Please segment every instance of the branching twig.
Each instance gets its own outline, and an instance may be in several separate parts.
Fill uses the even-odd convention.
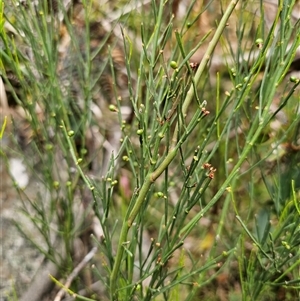
[[[177,140],[173,139],[173,144],[169,153],[161,164],[154,172],[148,174],[141,188],[137,199],[133,209],[131,211],[128,216],[129,216],[128,220],[123,222],[118,245],[117,252],[114,265],[112,271],[110,279],[110,292],[111,300],[118,300],[118,295],[117,291],[118,287],[117,282],[118,275],[120,271],[120,267],[122,260],[124,248],[123,243],[127,240],[127,236],[128,232],[140,209],[144,201],[146,195],[150,187],[153,183],[170,163],[175,157],[179,147],[180,143],[176,144]],[[218,42],[223,31],[227,23],[228,19],[233,11],[238,1],[239,0],[233,0],[229,5],[220,22],[220,24],[216,31],[216,32],[209,45],[204,58],[199,67],[195,76],[195,83],[197,84],[199,81],[201,76],[204,71],[207,64],[210,59],[217,42]],[[184,101],[182,108],[182,114],[185,115],[188,107],[190,104],[194,96],[194,89],[191,88],[188,92]]]
[[[79,273],[93,257],[97,251],[97,247],[95,247],[91,249],[91,250],[83,259],[75,268],[72,272],[67,279],[65,284],[63,288],[59,290],[59,291],[54,299],[54,301],[60,301],[63,297],[65,295],[66,289],[68,289],[74,279]]]

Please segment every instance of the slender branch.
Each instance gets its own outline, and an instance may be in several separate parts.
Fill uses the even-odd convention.
[[[196,73],[194,79],[195,84],[198,84],[202,75],[205,71],[205,69],[212,56],[214,50],[227,24],[228,20],[239,0],[233,0],[229,5],[222,18],[220,22],[212,39],[208,45],[207,49],[203,56]],[[193,99],[195,90],[193,85],[192,85],[187,93],[186,97],[182,106],[182,112],[183,116],[185,116],[190,105]],[[176,143],[178,126],[176,126],[172,140],[173,147]]]
[[[145,197],[151,186],[155,181],[163,172],[168,165],[173,161],[177,153],[179,144],[174,137],[177,137],[177,129],[176,127],[174,134],[171,150],[162,163],[154,172],[148,174],[142,186],[134,207],[130,213],[128,220],[123,222],[118,245],[116,256],[110,279],[110,288],[111,300],[118,300],[118,295],[116,290],[117,286],[117,280],[124,251],[123,244],[127,239],[127,235],[130,228],[140,209],[143,204]],[[195,83],[198,84],[201,76],[205,70],[205,68],[223,31],[226,26],[228,20],[239,0],[232,0],[222,18],[213,38],[212,39],[208,47],[203,59],[200,64],[195,76]],[[182,109],[183,116],[185,115],[194,95],[194,88],[191,87],[186,96]]]
[[[97,251],[97,247],[93,247],[91,250],[83,259],[75,268],[69,276],[66,281],[65,285],[59,291],[55,297],[54,301],[60,301],[64,296],[66,292],[66,289],[68,289],[73,281],[74,279],[79,273],[93,257]]]

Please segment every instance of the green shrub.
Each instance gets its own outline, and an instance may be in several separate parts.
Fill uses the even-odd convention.
[[[227,291],[228,300],[270,300],[283,289],[286,300],[296,298],[299,287],[300,244],[299,165],[299,79],[288,80],[288,74],[300,43],[299,21],[293,24],[291,17],[296,2],[281,1],[271,29],[265,28],[263,6],[252,3],[261,13],[253,35],[246,30],[252,16],[244,2],[232,15],[238,1],[232,1],[225,6],[214,32],[207,32],[202,36],[197,35],[197,24],[206,11],[218,6],[211,2],[199,8],[196,1],[192,1],[183,19],[174,18],[166,1],[151,1],[138,9],[123,2],[111,9],[108,2],[100,8],[95,1],[83,1],[76,20],[58,0],[59,15],[54,12],[47,1],[41,1],[36,5],[30,2],[23,6],[12,0],[10,6],[5,6],[2,18],[8,26],[1,25],[1,70],[10,103],[22,108],[31,132],[29,146],[17,149],[42,187],[35,198],[28,197],[26,191],[16,185],[23,203],[23,211],[42,235],[43,243],[37,240],[16,220],[16,225],[47,259],[58,265],[61,277],[66,278],[77,266],[74,244],[79,238],[85,245],[84,255],[96,245],[97,249],[89,275],[102,289],[104,295],[76,296],[83,300],[105,299],[116,300],[196,300],[201,297],[207,300],[220,300],[211,291],[217,283],[219,290]],[[214,75],[212,55],[218,42],[223,48],[223,67]],[[52,277],[54,281],[71,294],[80,291],[82,280],[73,282],[70,288]],[[225,28],[233,19],[237,25],[235,34]],[[199,61],[193,61],[203,44],[207,48]],[[278,130],[275,126],[281,113],[286,119]],[[1,156],[5,159],[10,150],[4,149]],[[237,40],[237,48],[230,40],[234,35]],[[68,34],[64,37],[59,29],[65,30]],[[116,35],[120,26],[121,38]],[[13,77],[17,83],[18,89],[13,84]]]

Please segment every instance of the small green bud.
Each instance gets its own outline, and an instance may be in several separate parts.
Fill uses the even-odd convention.
[[[68,136],[70,137],[74,136],[74,132],[75,131],[71,130],[69,131],[68,132]]]
[[[298,83],[299,81],[299,79],[294,76],[291,76],[290,78],[290,82],[294,83]]]
[[[50,151],[53,150],[53,145],[51,144],[46,144],[45,147],[46,151]]]
[[[149,164],[154,165],[158,162],[155,160],[154,161],[151,157],[150,162],[151,163]]]
[[[226,189],[226,191],[230,193],[232,190],[232,189],[229,185]]]
[[[142,135],[144,131],[143,129],[138,129],[137,132],[138,135]]]
[[[157,192],[156,195],[158,198],[161,198],[165,195],[161,192]]]
[[[54,181],[53,183],[53,187],[56,189],[58,189],[60,185],[58,181]]]
[[[113,112],[118,112],[118,108],[114,105],[112,104],[110,105],[109,106],[109,110]]]
[[[170,62],[170,66],[172,69],[176,69],[178,66],[176,61],[172,61]]]
[[[243,81],[244,81],[245,84],[249,79],[249,77],[244,77]]]
[[[222,253],[223,257],[227,257],[228,256],[228,252],[224,251]]]
[[[122,159],[123,161],[128,162],[129,161],[129,157],[125,155],[125,156],[122,157]]]
[[[240,90],[242,86],[242,84],[238,84],[238,86],[237,84],[235,88],[238,90]]]
[[[83,160],[82,158],[78,158],[76,163],[77,163],[78,166]]]
[[[291,247],[290,246],[286,241],[282,241],[282,245],[288,250],[290,250]]]
[[[72,183],[71,181],[67,181],[66,184],[67,187],[69,187],[73,184]]]
[[[262,48],[263,44],[263,39],[259,38],[255,41],[256,46],[260,49]]]
[[[86,150],[88,149],[82,148],[81,147],[80,152],[82,155],[86,155],[88,151]]]

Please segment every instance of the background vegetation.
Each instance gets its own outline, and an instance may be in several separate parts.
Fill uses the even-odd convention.
[[[14,224],[44,259],[40,270],[30,285],[25,286],[16,277],[13,287],[6,290],[6,300],[69,300],[69,295],[83,300],[299,300],[300,276],[300,159],[299,73],[295,73],[299,59],[300,29],[295,1],[199,1],[53,1],[21,2],[12,0],[7,2],[0,1],[1,110],[8,118],[2,120],[1,148],[2,172],[6,168],[18,193],[19,212],[13,213]],[[20,159],[18,167],[12,168],[16,158]],[[26,215],[26,223],[20,216]]]

